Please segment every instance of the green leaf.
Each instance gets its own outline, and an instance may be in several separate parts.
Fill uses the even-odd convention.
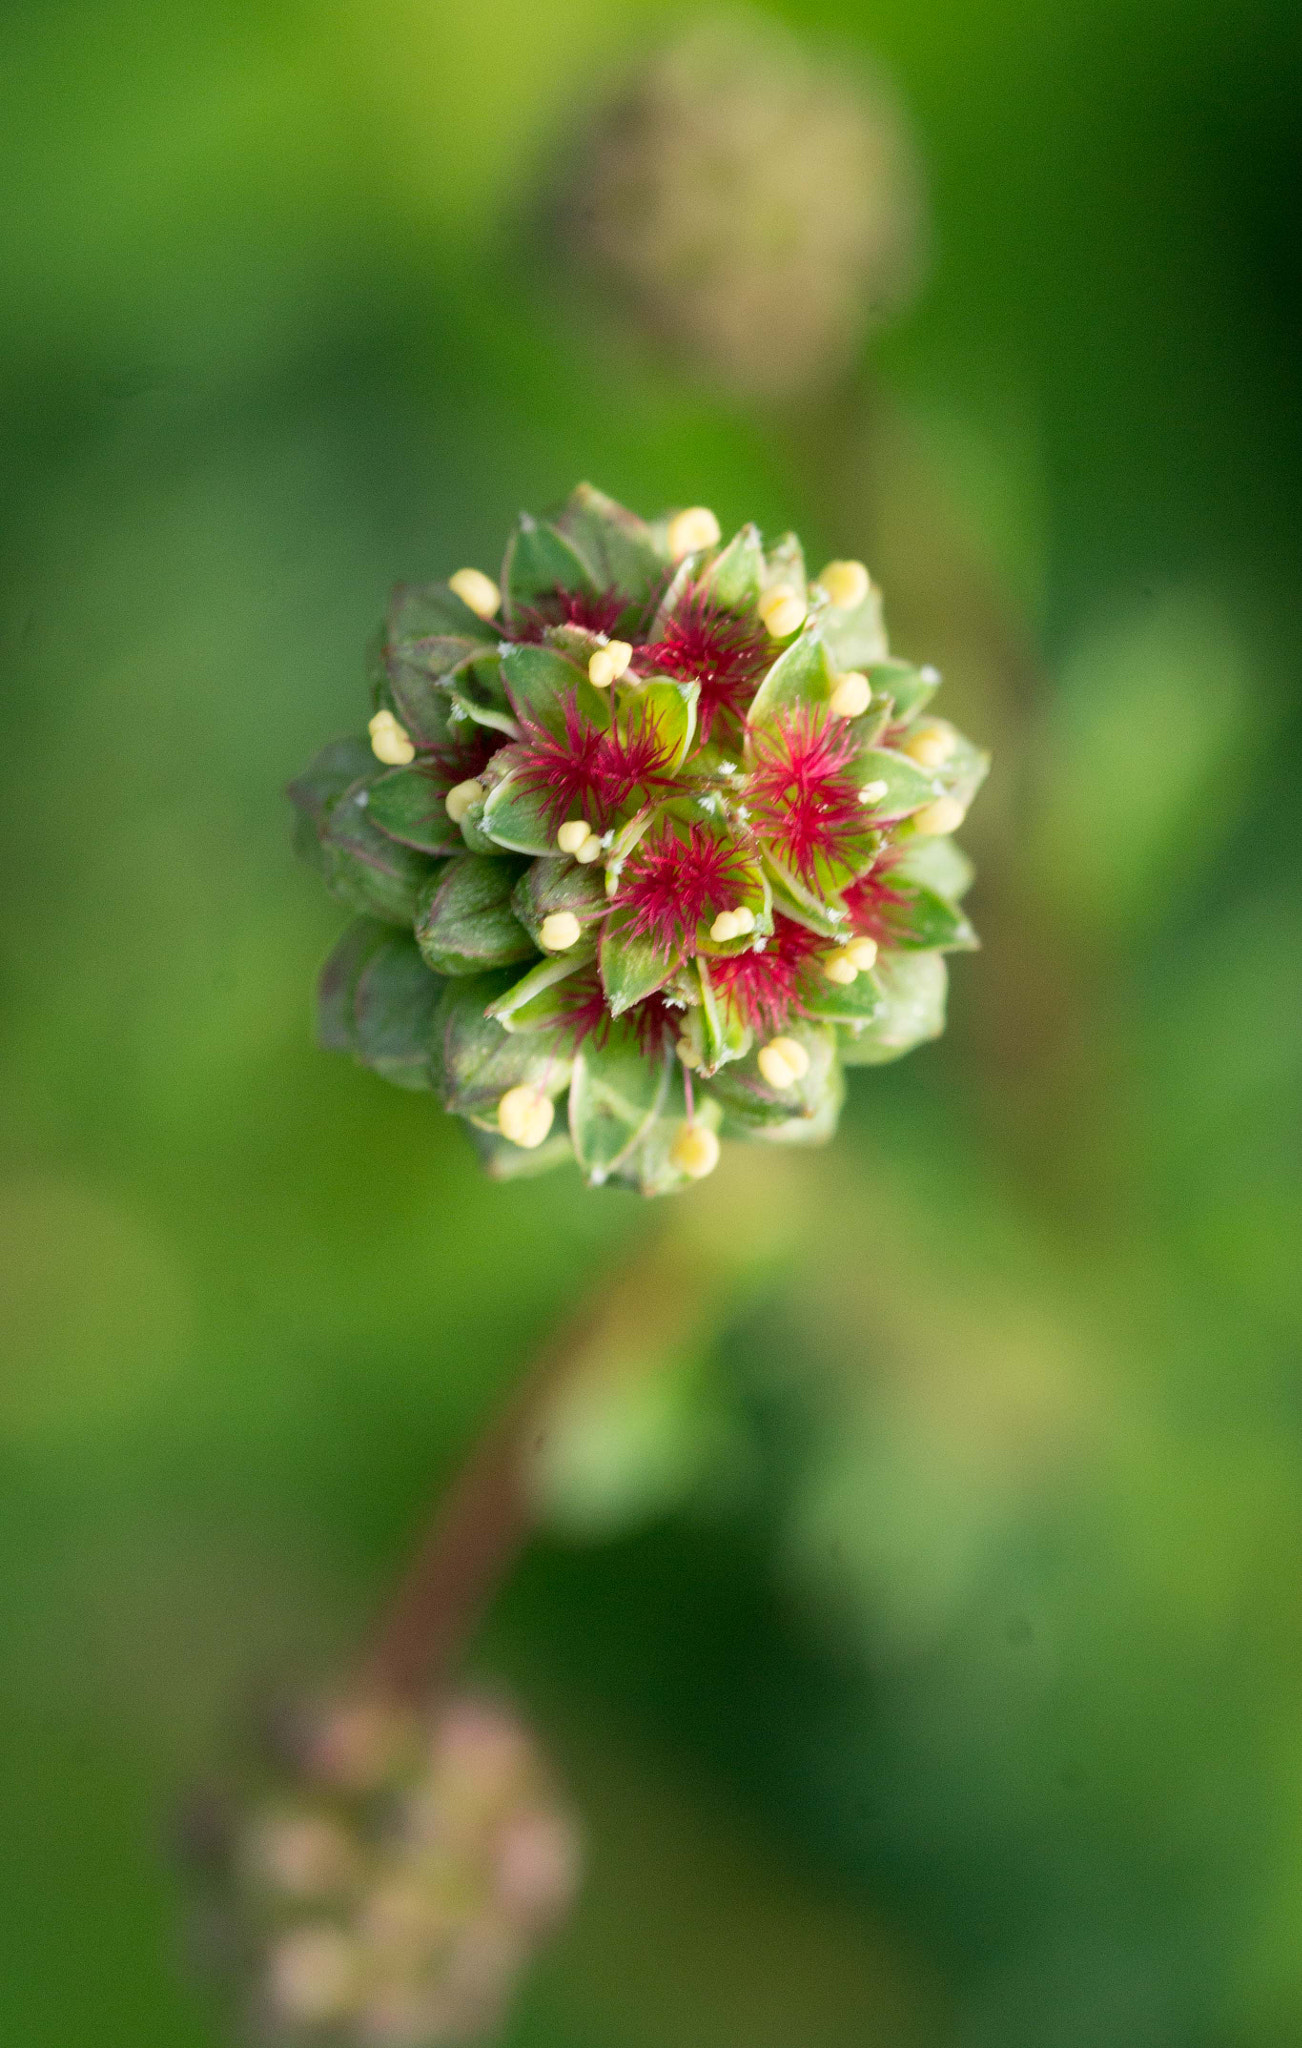
[[[890,919],[894,947],[910,950],[974,950],[978,943],[976,933],[962,910],[925,886],[915,883],[908,883],[898,892],[906,898],[904,904],[892,908]]]
[[[417,744],[443,746],[455,737],[450,688],[454,679],[498,640],[498,627],[479,619],[443,584],[398,586],[392,597],[381,652],[384,681],[377,693],[377,704],[387,696],[396,715]]]
[[[566,858],[534,861],[520,878],[512,898],[512,909],[536,944],[540,944],[540,931],[543,920],[552,913],[569,911],[585,929],[601,918],[608,908],[604,883],[604,872],[600,865],[582,865]]]
[[[788,532],[781,536],[767,553],[764,586],[766,590],[778,586],[790,589],[803,598],[808,596],[807,573],[802,545],[796,533]]]
[[[392,931],[392,927],[371,918],[359,918],[349,924],[336,942],[321,969],[317,985],[316,1034],[318,1044],[325,1050],[354,1053],[357,1045],[354,996],[358,978],[367,962]]]
[[[699,1016],[702,1060],[702,1071],[708,1075],[729,1062],[743,1057],[751,1049],[753,1034],[735,1005],[722,997],[712,981],[708,960],[699,957],[693,965],[701,997],[700,1008],[689,1013],[694,1018]]]
[[[820,974],[811,975],[805,985],[805,1003],[810,1015],[824,1022],[863,1024],[870,1022],[880,1013],[883,1003],[881,991],[873,973],[861,971],[854,982],[847,985],[832,983]]]
[[[368,808],[371,821],[390,838],[431,855],[457,852],[463,844],[459,827],[449,817],[445,802],[448,779],[419,762],[384,773],[370,787]]]
[[[426,966],[412,937],[389,930],[361,967],[353,992],[356,1055],[361,1062],[390,1082],[415,1091],[433,1086],[430,1040],[434,1012],[445,983]]]
[[[841,1031],[841,1058],[845,1065],[876,1065],[897,1059],[920,1044],[939,1037],[944,1031],[947,983],[946,961],[938,952],[897,952],[882,951],[872,975],[881,993],[881,1006],[873,1020],[862,1028]]]
[[[325,880],[334,894],[355,910],[396,925],[411,926],[420,890],[434,870],[432,860],[386,836],[369,818],[369,787],[360,783],[354,785],[330,807],[320,835]]]
[[[467,975],[528,957],[533,951],[533,943],[510,909],[510,897],[521,870],[518,861],[467,853],[449,860],[423,891],[416,911],[415,936],[428,965],[448,975]]]
[[[485,1011],[512,985],[512,970],[504,969],[491,974],[463,977],[447,982],[435,1014],[433,1035],[438,1083],[446,1109],[492,1121],[503,1093],[516,1085],[530,1085],[554,1096],[568,1084],[572,1065],[568,1059],[558,1058],[547,1034],[511,1033]]]
[[[458,709],[468,719],[482,726],[497,730],[512,738],[519,738],[519,726],[513,715],[503,682],[500,655],[495,654],[480,656],[448,680],[455,724]]]
[[[836,894],[827,902],[810,891],[767,850],[763,856],[764,872],[769,885],[774,910],[824,937],[836,938],[844,935],[848,927],[848,914]]]
[[[788,1089],[776,1090],[764,1077],[758,1063],[758,1050],[720,1070],[707,1084],[709,1092],[722,1104],[729,1124],[744,1134],[784,1142],[822,1142],[833,1131],[843,1095],[835,1032],[827,1025],[800,1019],[782,1033],[802,1044],[809,1057],[808,1073]]]
[[[924,770],[906,756],[887,748],[867,747],[858,755],[854,770],[861,786],[885,785],[865,806],[865,817],[875,820],[901,818],[929,803],[939,794],[939,783],[934,773]]]
[[[413,653],[431,641],[445,639],[495,645],[500,635],[498,625],[480,618],[443,581],[420,584],[400,584],[393,589],[386,621],[385,648]]]
[[[753,728],[786,720],[796,711],[826,706],[835,685],[836,673],[828,659],[826,646],[820,633],[812,628],[806,630],[779,656],[761,684],[748,712],[748,725]]]
[[[304,773],[288,784],[286,793],[294,807],[317,828],[323,826],[334,803],[353,785],[379,772],[379,766],[368,742],[353,734],[331,741],[320,750]]]
[[[502,579],[509,612],[515,613],[555,590],[595,592],[597,586],[584,560],[570,542],[553,525],[537,522],[527,514],[521,516],[520,523],[507,548]]]
[[[921,884],[952,902],[958,901],[967,892],[975,876],[974,864],[952,837],[922,835],[903,841],[901,855],[893,869],[894,876]]]
[[[617,910],[606,920],[600,946],[600,974],[612,1016],[617,1016],[664,985],[678,964],[673,955],[664,953],[647,938],[633,935],[628,931],[633,914],[627,910]]]
[[[670,1063],[665,1055],[647,1059],[631,1026],[614,1026],[600,1048],[589,1039],[575,1059],[569,1104],[570,1133],[579,1164],[591,1185],[602,1185],[647,1127],[667,1093]]]
[[[544,958],[490,1005],[489,1014],[499,1019],[508,1030],[541,1029],[553,1024],[567,1012],[572,997],[563,985],[582,970],[591,970],[593,958],[591,948],[577,947],[570,952]]]
[[[525,788],[516,774],[508,772],[493,788],[478,814],[479,828],[498,846],[521,853],[536,856],[560,856],[545,797]]]
[[[676,772],[685,760],[695,733],[699,683],[654,680],[635,686],[619,687],[616,720],[621,730],[632,736],[650,727],[654,730],[658,744],[667,756],[666,772]]]
[[[893,659],[870,664],[865,671],[875,695],[889,696],[893,705],[893,717],[896,722],[911,718],[923,709],[940,685],[940,674],[932,667],[921,668]]]
[[[592,687],[584,669],[554,648],[542,643],[524,643],[507,648],[502,655],[502,675],[512,707],[520,715],[529,715],[559,737],[565,733],[565,705],[573,700],[586,723],[608,729],[611,715],[607,694]]]
[[[888,660],[888,642],[883,623],[881,593],[873,586],[859,606],[845,612],[826,606],[819,614],[819,625],[833,664],[840,671],[858,671],[871,675]]]
[[[579,485],[552,521],[555,529],[572,545],[588,570],[591,582],[600,590],[615,587],[637,605],[644,605],[659,586],[668,565],[667,556],[657,548],[650,527],[640,518],[586,483]]]
[[[720,606],[735,613],[753,609],[759,598],[764,577],[765,561],[759,528],[748,522],[710,564],[702,578],[703,586]]]

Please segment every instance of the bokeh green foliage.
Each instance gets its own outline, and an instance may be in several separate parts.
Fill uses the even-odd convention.
[[[365,646],[392,582],[491,560],[505,521],[586,475],[629,503],[697,503],[871,562],[901,651],[941,663],[955,716],[1002,764],[971,824],[985,949],[961,980],[948,1039],[898,1069],[854,1075],[842,1137],[825,1156],[697,1198],[720,1247],[751,1252],[666,1354],[620,1359],[579,1390],[542,1479],[554,1526],[496,1612],[476,1657],[529,1704],[588,1818],[592,1875],[580,1914],[528,1992],[511,2039],[574,2048],[953,2042],[964,2048],[1287,2048],[1302,2029],[1302,1693],[1297,1621],[1302,1509],[1295,1365],[1302,1324],[1297,659],[1300,407],[1291,201],[1302,63],[1295,10],[1108,0],[1029,13],[1005,0],[784,10],[888,62],[917,118],[938,221],[933,282],[918,314],[817,405],[749,403],[609,341],[576,282],[539,275],[523,226],[551,149],[670,10],[502,0],[467,8],[44,1],[0,22],[4,431],[0,1277],[6,1858],[0,2032],[29,2048],[219,2039],[174,1966],[174,1892],[160,1847],[175,1786],[205,1761],[228,1699],[348,1643],[460,1453],[555,1323],[635,1246],[645,1212],[556,1179],[494,1187],[437,1108],[312,1050],[306,993],[338,920],[288,850],[280,788],[323,735],[354,723]]]

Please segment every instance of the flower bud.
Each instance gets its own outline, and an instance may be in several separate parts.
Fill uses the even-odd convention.
[[[576,854],[589,838],[591,829],[584,818],[567,820],[557,831],[557,844],[562,852],[572,855]]]
[[[838,677],[830,698],[830,708],[837,716],[847,719],[859,717],[867,710],[871,699],[871,687],[866,676],[856,671],[846,671]]]
[[[620,640],[611,640],[608,644],[595,650],[591,655],[588,666],[589,679],[595,687],[603,689],[609,687],[623,676],[628,669],[633,650],[631,644]]]
[[[914,815],[912,822],[914,832],[926,836],[943,836],[954,832],[962,823],[965,816],[965,805],[955,797],[946,795],[935,800]]]
[[[793,1086],[807,1074],[810,1065],[808,1053],[800,1041],[780,1035],[772,1040],[759,1051],[757,1062],[761,1073],[769,1085],[779,1090],[785,1090]]]
[[[476,779],[470,778],[455,785],[448,791],[445,800],[445,808],[452,822],[459,825],[470,809],[484,800],[485,792],[483,785]]]
[[[519,1085],[507,1091],[501,1099],[498,1109],[498,1121],[501,1132],[509,1141],[523,1149],[532,1150],[540,1146],[550,1133],[554,1118],[554,1106],[551,1100],[535,1088]]]
[[[720,1155],[720,1145],[717,1136],[708,1126],[692,1121],[681,1124],[670,1147],[670,1159],[672,1164],[689,1178],[695,1180],[708,1176],[717,1166]]]
[[[827,564],[817,578],[818,586],[824,591],[830,604],[837,609],[848,610],[859,606],[867,596],[871,587],[871,580],[864,564],[856,560],[837,560]]]
[[[866,935],[850,941],[844,949],[844,956],[860,972],[870,972],[876,964],[879,948],[876,940]]]
[[[545,951],[562,952],[570,949],[576,944],[581,934],[581,927],[578,919],[572,912],[562,911],[548,914],[542,921],[539,933],[540,942]]]
[[[415,758],[416,750],[406,730],[389,710],[381,709],[368,722],[372,750],[377,759],[389,766],[407,765]]]
[[[707,508],[698,506],[681,511],[668,523],[667,540],[670,555],[676,561],[689,554],[715,547],[721,539],[721,529],[715,514]]]
[[[936,723],[919,726],[903,743],[900,750],[926,769],[937,769],[948,759],[954,750],[954,738],[949,729]]]
[[[759,615],[771,637],[775,639],[785,639],[794,634],[804,622],[808,609],[803,598],[789,588],[778,586],[766,593],[760,600],[758,607]]]
[[[501,590],[495,581],[475,568],[463,568],[449,578],[449,587],[474,614],[485,620],[493,618],[501,607]]]
[[[859,969],[846,950],[825,956],[822,970],[824,977],[831,983],[841,986],[850,986],[857,978]]]

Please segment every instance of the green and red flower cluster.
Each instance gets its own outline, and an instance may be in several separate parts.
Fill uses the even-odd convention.
[[[860,563],[830,563],[812,584],[793,535],[767,549],[752,525],[723,546],[716,520],[701,507],[648,524],[584,485],[550,519],[521,518],[498,582],[469,569],[440,584],[398,588],[374,666],[370,738],[335,741],[292,788],[304,849],[357,916],[328,960],[320,986],[321,1038],[405,1087],[432,1088],[471,1124],[491,1172],[507,1176],[576,1158],[589,1181],[666,1193],[711,1170],[721,1136],[816,1143],[833,1132],[843,1092],[842,1066],[889,1061],[943,1029],[946,951],[976,943],[959,903],[972,871],[951,838],[982,779],[987,758],[927,708],[939,676],[889,656],[878,595]]]

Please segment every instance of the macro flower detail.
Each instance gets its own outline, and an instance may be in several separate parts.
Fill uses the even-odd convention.
[[[506,1178],[575,1159],[587,1179],[656,1194],[682,1189],[715,1165],[721,1138],[813,1143],[832,1135],[844,1090],[843,1067],[890,1061],[943,1030],[947,952],[977,943],[961,905],[972,868],[952,838],[987,770],[986,756],[929,708],[940,676],[890,655],[877,591],[862,564],[837,560],[811,581],[794,535],[767,546],[753,525],[726,541],[706,507],[647,523],[584,484],[547,519],[521,518],[499,577],[462,569],[447,583],[398,588],[372,668],[373,701],[363,734],[330,743],[292,788],[302,850],[356,916],[327,961],[319,987],[319,1038],[404,1088],[432,1090],[469,1125],[489,1173]]]

